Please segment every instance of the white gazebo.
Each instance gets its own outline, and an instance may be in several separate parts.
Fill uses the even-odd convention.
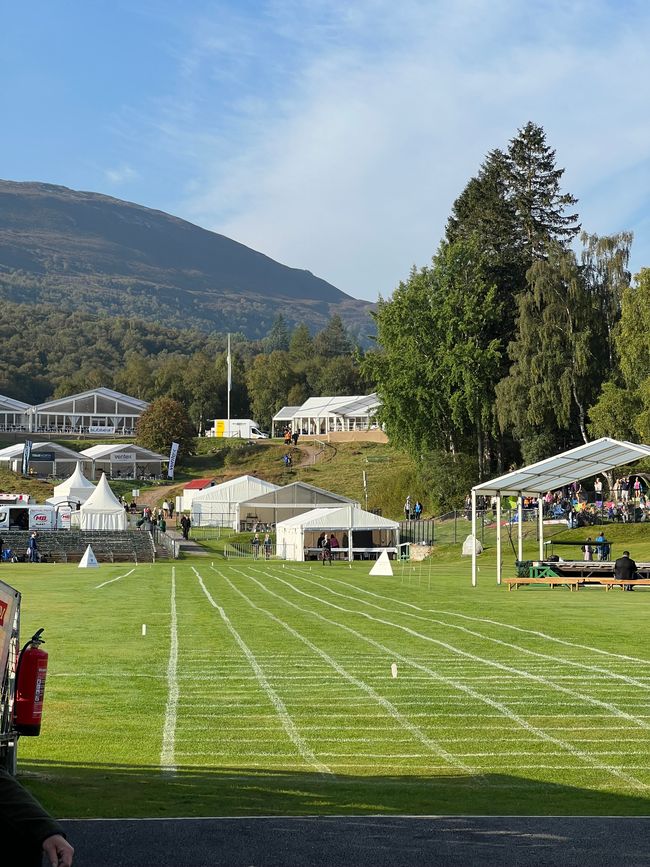
[[[192,499],[191,510],[191,521],[196,526],[229,526],[237,531],[239,524],[239,504],[265,493],[276,490],[278,486],[253,476],[245,475],[207,488],[196,493]]]
[[[311,397],[299,407],[284,407],[273,417],[272,426],[283,424],[289,425],[294,432],[317,436],[335,432],[366,431],[378,425],[377,416],[382,403],[375,392],[369,395]]]
[[[332,508],[344,505],[359,505],[356,502],[342,495],[327,491],[307,483],[299,481],[264,493],[239,504],[238,509],[239,529],[252,529],[254,524],[274,525],[287,519],[320,508]]]
[[[82,471],[80,462],[77,462],[76,467],[72,475],[62,483],[54,487],[53,496],[48,498],[46,502],[53,505],[57,505],[65,503],[80,505],[87,501],[95,489],[95,485],[86,478]]]
[[[315,509],[278,523],[276,529],[276,549],[278,556],[288,560],[305,561],[305,551],[317,551],[317,540],[322,532],[340,534],[339,540],[341,552],[346,559],[353,560],[355,554],[360,557],[377,557],[384,550],[397,555],[399,543],[399,523],[366,511],[354,505],[340,507]]]
[[[85,530],[123,531],[127,529],[127,518],[124,507],[110,489],[105,474],[102,474],[95,490],[77,512],[79,523],[79,529]]]
[[[162,472],[162,464],[168,460],[166,456],[132,443],[123,444],[101,444],[87,448],[80,453],[92,465],[91,476],[94,479],[98,471],[107,473],[111,478],[135,479],[156,478],[160,477]]]
[[[85,458],[75,451],[55,442],[33,442],[29,454],[28,472],[40,477],[51,476],[58,478],[70,475],[79,461],[84,465],[86,462]],[[0,465],[4,465],[16,473],[21,473],[25,443],[16,443],[0,450]]]
[[[523,497],[535,497],[538,503],[539,539],[539,559],[544,560],[543,515],[543,495],[550,490],[556,490],[572,483],[650,456],[650,446],[604,437],[477,485],[472,490],[472,536],[475,541],[477,528],[476,501],[477,496],[496,496],[497,564],[497,584],[501,583],[502,558],[501,535],[501,496],[516,496],[518,505],[518,560],[523,560]],[[476,586],[477,578],[476,545],[472,544],[472,585]]]

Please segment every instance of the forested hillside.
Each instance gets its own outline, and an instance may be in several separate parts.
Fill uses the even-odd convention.
[[[339,314],[354,333],[364,335],[372,329],[369,302],[357,301],[308,271],[288,267],[235,241],[162,212],[95,193],[81,192],[47,184],[0,181],[0,298],[17,303],[53,304],[64,310],[130,317],[204,330],[240,331],[250,337],[264,337],[279,312],[292,325],[307,321],[313,330],[322,329],[332,314]]]
[[[7,303],[0,307],[0,393],[32,404],[99,386],[106,386],[148,401],[161,397],[172,397],[184,405],[197,432],[207,420],[225,415],[227,404],[226,334],[215,332],[207,334],[196,329],[178,329],[142,320],[119,317],[101,317],[82,312],[69,313],[49,305],[30,306]],[[304,323],[291,330],[279,315],[264,340],[250,340],[240,334],[232,335],[232,371],[231,416],[252,417],[267,428],[274,413],[287,403],[299,404],[312,395],[365,393],[372,384],[360,372],[361,349],[355,344],[338,316],[333,316],[322,330],[313,335]]]

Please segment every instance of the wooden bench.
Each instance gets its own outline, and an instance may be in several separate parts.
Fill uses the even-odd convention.
[[[520,585],[540,584],[547,585],[552,589],[557,586],[568,586],[571,591],[579,589],[580,584],[584,583],[584,579],[577,577],[564,577],[547,575],[542,577],[525,577],[507,578],[505,583],[507,583],[509,592],[513,587],[517,590]]]
[[[615,587],[619,587],[623,588],[629,584],[633,586],[650,586],[650,578],[643,578],[628,582],[625,582],[617,579],[604,577],[602,578],[591,578],[583,583],[597,584],[605,587],[607,592]]]

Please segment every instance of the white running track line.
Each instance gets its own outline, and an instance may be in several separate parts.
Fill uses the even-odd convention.
[[[178,633],[176,603],[175,566],[172,567],[171,584],[170,623],[170,650],[167,671],[168,694],[165,714],[160,761],[160,765],[163,771],[170,773],[176,773],[175,752],[176,726],[179,697],[178,668]]]
[[[614,716],[631,721],[643,729],[650,730],[650,721],[622,710],[613,704],[561,685],[546,677],[493,660],[486,659],[424,634],[415,631],[407,627],[378,617],[374,617],[366,612],[339,606],[311,594],[306,594],[294,587],[296,591],[308,597],[347,613],[351,613],[388,626],[404,631],[413,636],[433,643],[453,653],[494,668],[541,684],[555,691],[568,695],[572,698],[606,710]],[[477,633],[462,627],[454,627],[470,634],[475,637],[486,638],[481,633]],[[300,576],[304,582],[319,587],[324,586],[311,579]],[[497,639],[488,639],[515,649],[521,649],[514,645],[510,645]],[[380,607],[355,598],[350,601],[371,605],[376,608]],[[426,618],[402,612],[400,616],[408,616],[426,620]],[[330,589],[330,593],[339,596],[344,596]],[[276,576],[276,580],[286,583],[280,578]],[[436,621],[445,625],[443,621]],[[539,655],[532,651],[528,652]],[[548,658],[556,661],[553,657]]]
[[[211,567],[225,581],[254,609],[264,614],[283,628],[318,655],[342,677],[357,688],[362,690],[370,698],[377,703],[403,728],[434,754],[453,767],[473,776],[478,774],[475,768],[470,767],[443,748],[441,744],[428,737],[421,729],[407,718],[389,701],[378,693],[366,683],[348,672],[328,654],[288,624],[266,609],[257,605],[228,579],[224,574]]]
[[[450,616],[497,626],[537,637],[566,646],[591,652],[621,660],[641,663],[649,666],[650,660],[626,655],[609,651],[594,647],[573,642],[550,635],[543,632],[524,628],[511,624],[486,618],[482,618],[444,609],[424,608],[390,596],[385,596],[328,576],[328,580],[335,582],[354,589],[361,593],[385,600],[394,602],[400,605],[415,609],[419,611]]]
[[[586,763],[592,768],[606,772],[622,780],[637,789],[647,790],[649,786],[636,778],[625,773],[617,767],[598,762],[593,755],[575,747],[569,743],[552,735],[532,724],[501,702],[491,698],[464,684],[444,676],[414,660],[342,623],[330,619],[311,609],[306,609],[272,591],[252,576],[235,568],[236,572],[253,581],[265,592],[277,598],[284,603],[302,612],[347,632],[394,658],[427,674],[433,679],[443,683],[495,709],[512,722],[542,741],[553,744],[568,753]],[[291,587],[292,585],[270,573],[263,574]],[[310,596],[297,588],[293,588],[299,595]],[[340,607],[330,603],[326,603],[335,608]]]
[[[107,585],[119,580],[124,577],[127,577],[133,573],[136,569],[132,569],[126,573],[122,575],[117,576],[117,577],[101,583],[92,589],[99,589]]]
[[[200,585],[208,601],[218,612],[224,623],[246,657],[257,677],[258,682],[265,692],[275,709],[285,731],[305,761],[324,775],[332,775],[332,771],[317,758],[299,733],[282,700],[269,683],[255,656],[243,640],[229,619],[224,609],[217,604],[207,589],[200,574],[193,566],[192,570],[196,575]]]
[[[597,666],[557,657],[504,641],[450,622],[408,612],[395,611],[362,599],[341,593],[317,581],[300,576],[309,583],[321,588],[334,595],[394,615],[408,617],[443,626],[449,629],[460,631],[488,642],[494,643],[527,655],[537,657],[550,662],[555,662],[568,667],[573,667],[605,675],[609,678],[620,680],[639,689],[650,690],[650,684],[628,676]],[[382,597],[387,601],[392,601],[388,598]],[[353,585],[345,585],[353,589]],[[297,574],[292,571],[292,575]]]

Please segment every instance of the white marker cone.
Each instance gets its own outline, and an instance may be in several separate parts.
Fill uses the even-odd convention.
[[[391,673],[393,678],[397,678],[398,675],[396,663],[392,663],[391,668]]]
[[[147,629],[146,624],[142,624],[142,636],[146,636],[146,633]]]

